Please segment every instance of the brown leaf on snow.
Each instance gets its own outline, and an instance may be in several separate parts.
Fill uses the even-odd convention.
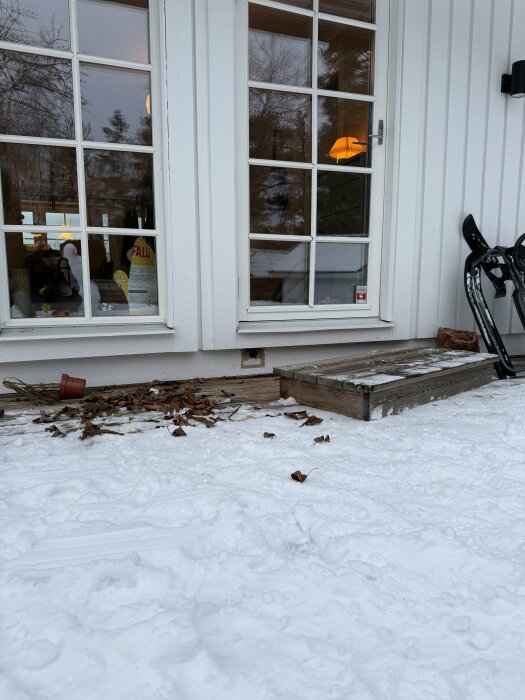
[[[304,420],[308,418],[308,415],[306,411],[297,411],[295,412],[285,412],[284,415],[289,418],[295,420]]]
[[[263,437],[269,439],[275,438],[277,436],[273,433],[269,432],[264,432]]]
[[[104,429],[88,420],[84,424],[84,429],[80,437],[81,441],[89,437],[97,435],[104,434],[122,435],[122,433],[110,430]]]
[[[64,437],[67,435],[59,429],[58,428],[50,434],[52,438],[60,437]]]
[[[298,470],[291,474],[291,478],[295,481],[302,483],[303,482],[307,479],[308,475],[303,473]]]
[[[44,423],[51,423],[54,421],[54,417],[44,411],[40,411],[40,416],[37,418],[33,419],[33,423],[37,424]]]
[[[183,429],[183,428],[179,426],[179,427],[174,430],[171,434],[175,437],[187,436],[187,434]]]
[[[147,403],[149,404],[145,404],[141,407],[145,410],[150,411],[161,411],[163,410],[161,405],[156,403]]]
[[[306,421],[302,423],[300,427],[317,425],[323,422],[323,418],[320,418],[316,416],[313,415],[308,417]]]
[[[314,442],[317,443],[329,443],[330,441],[330,437],[329,435],[323,436],[325,435],[321,435],[321,436],[314,438]]]
[[[235,393],[232,393],[227,391],[223,389],[221,391],[222,396],[226,397],[230,397],[235,396]]]

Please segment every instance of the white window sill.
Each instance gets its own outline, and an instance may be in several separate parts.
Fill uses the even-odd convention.
[[[71,326],[27,328],[4,327],[0,329],[0,342],[27,340],[51,340],[81,338],[119,337],[130,336],[171,335],[176,331],[163,323],[128,325],[121,324],[92,326]]]
[[[239,322],[237,330],[238,334],[273,333],[316,332],[324,331],[367,330],[390,329],[394,327],[395,323],[383,321],[378,318],[356,318],[350,319],[320,319],[276,321],[245,321]]]

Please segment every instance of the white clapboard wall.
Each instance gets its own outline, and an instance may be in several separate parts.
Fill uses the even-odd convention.
[[[500,92],[501,75],[508,72],[513,61],[525,59],[525,0],[400,0],[400,14],[397,62],[396,154],[393,181],[397,183],[393,226],[397,239],[395,251],[394,316],[401,321],[400,336],[423,338],[433,337],[439,325],[461,328],[473,328],[472,315],[466,303],[463,290],[463,267],[467,249],[460,234],[460,224],[465,214],[472,212],[490,244],[510,245],[525,229],[525,100],[511,99]],[[493,303],[493,291],[486,289],[501,333],[523,332],[509,298]],[[402,305],[411,310],[402,321]]]

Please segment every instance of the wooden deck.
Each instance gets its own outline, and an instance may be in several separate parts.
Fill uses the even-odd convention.
[[[256,375],[258,376],[234,377],[222,377],[216,378],[179,380],[172,382],[191,393],[214,396],[225,401],[244,403],[265,404],[273,402],[280,398],[279,377],[274,375]],[[140,387],[150,387],[152,382],[140,384],[91,387],[86,388],[84,399],[98,395],[102,395],[110,397],[135,390]],[[18,405],[22,408],[27,408],[34,404],[31,400],[6,391],[0,394],[0,407],[9,405],[13,406]],[[72,406],[79,404],[83,399],[75,400],[70,399],[60,403]]]
[[[274,372],[280,376],[280,395],[285,398],[293,396],[299,403],[336,412],[366,421],[398,413],[406,409],[479,387],[490,382],[494,376],[494,355],[429,348],[413,348],[394,351],[378,351],[363,355],[354,355],[313,363],[275,368]]]

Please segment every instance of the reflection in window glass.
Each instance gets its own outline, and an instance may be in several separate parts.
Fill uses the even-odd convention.
[[[251,305],[306,305],[308,301],[309,277],[308,273],[310,245],[294,242],[266,241],[257,240],[251,241],[250,252],[250,293]]]
[[[331,14],[351,19],[374,23],[375,19],[375,0],[319,0],[319,12],[324,13]]]
[[[348,172],[333,172],[319,171],[317,186],[317,235],[322,236],[369,236],[369,229],[370,175]]]
[[[158,315],[158,287],[155,237],[125,236],[102,234],[90,234],[88,238],[90,275],[91,283],[92,312],[94,316]]]
[[[70,50],[69,0],[0,0],[0,41],[9,42],[62,50]]]
[[[290,160],[302,162],[311,162],[311,97],[307,96],[271,90],[251,89],[249,106],[250,118],[250,157],[277,160]]]
[[[52,317],[83,316],[83,284],[81,256],[82,252],[81,243],[69,232],[60,230],[52,233],[5,233],[6,238],[10,308],[10,315],[12,319],[33,317],[42,318]]]
[[[89,64],[81,64],[81,84],[83,127],[84,140],[117,143],[131,143],[143,145],[152,145],[151,120],[151,93],[149,72]]]
[[[249,55],[249,78],[256,81],[287,85],[311,86],[311,64],[312,18],[255,5],[250,5]]]
[[[250,166],[250,232],[255,233],[293,235],[311,235],[310,221],[311,201],[311,171],[307,170]]]
[[[146,153],[124,152],[86,149],[84,153],[85,162],[86,201],[88,226],[98,226],[137,229],[154,229],[153,173],[153,155]]]
[[[0,50],[0,64],[2,68],[0,72],[0,133],[15,135],[70,139],[75,137],[74,114],[71,61],[21,52]]]
[[[79,41],[80,54],[116,59],[145,64],[149,63],[149,45],[148,0],[112,0],[108,2],[104,0],[77,0],[77,6]]]
[[[366,94],[372,94],[371,74],[374,33],[370,30],[328,22],[319,21],[318,69],[318,87],[323,89],[353,93]]]
[[[67,214],[79,214],[75,148],[35,145],[0,143],[0,165],[5,224],[19,225],[26,223],[25,216],[30,212],[33,225],[46,225],[46,214],[55,211]]]
[[[327,97],[318,97],[318,162],[325,164],[336,164],[360,167],[370,167],[369,150],[367,146],[367,137],[370,132],[370,122],[371,110],[370,103],[349,99],[342,99]]]
[[[315,282],[315,304],[355,304],[357,300],[358,287],[364,287],[366,292],[367,279],[368,245],[362,244],[318,243],[316,247]]]
[[[288,5],[298,7],[304,9],[313,10],[313,0],[278,0],[278,1]]]

